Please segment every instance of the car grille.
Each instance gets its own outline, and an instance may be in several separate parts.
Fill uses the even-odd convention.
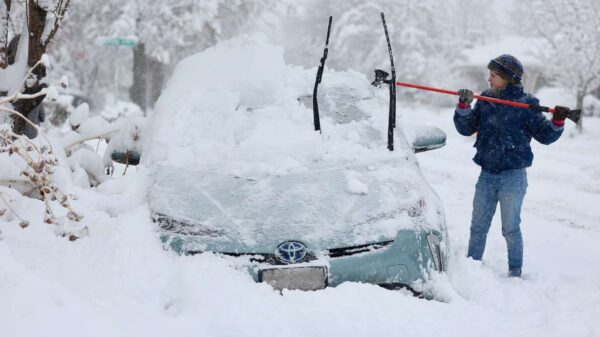
[[[347,247],[335,248],[327,250],[326,255],[332,258],[346,257],[380,250],[393,243],[393,239],[388,241]],[[247,253],[225,252],[215,252],[222,255],[237,257],[247,257],[252,262],[269,264],[274,265],[283,265],[287,264],[279,260],[275,254],[265,253]],[[306,262],[316,260],[317,258],[315,254],[311,252],[307,256],[302,262]],[[203,253],[203,251],[188,251],[187,254],[192,255]]]
[[[213,253],[227,256],[238,257],[246,257],[250,262],[254,262],[263,264],[278,265],[289,265],[281,261],[275,254],[265,253],[247,253],[225,252],[213,252]],[[312,253],[308,253],[307,256],[300,262],[307,262],[312,261],[318,258]],[[190,255],[194,255],[203,253],[206,251],[186,251],[186,254]]]
[[[368,252],[371,252],[382,249],[391,244],[393,240],[355,246],[330,249],[328,251],[328,256],[333,258],[349,256],[355,255]]]

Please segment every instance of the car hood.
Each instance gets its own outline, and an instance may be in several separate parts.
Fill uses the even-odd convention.
[[[428,201],[436,197],[420,174],[415,163],[403,158],[392,161],[368,164],[320,165],[284,174],[264,174],[254,177],[226,174],[217,170],[195,170],[172,167],[157,167],[152,170],[152,182],[149,192],[149,204],[155,219],[159,223],[162,234],[171,239],[175,238],[182,239],[184,251],[212,251],[238,253],[272,253],[278,244],[290,240],[299,240],[315,251],[390,240],[394,238],[400,229],[437,225],[435,212],[427,212]]]

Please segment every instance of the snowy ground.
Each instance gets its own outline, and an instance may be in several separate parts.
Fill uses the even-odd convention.
[[[472,139],[459,136],[453,129],[451,109],[439,111],[403,108],[405,116],[440,127],[448,133],[447,147],[418,155],[421,168],[444,202],[452,248],[448,280],[440,280],[440,293],[447,302],[421,300],[402,292],[389,291],[367,284],[348,284],[316,292],[275,292],[268,285],[254,283],[245,273],[229,267],[226,261],[211,255],[178,257],[162,249],[144,201],[144,169],[130,170],[127,175],[100,185],[98,192],[81,190],[74,205],[86,215],[84,222],[90,229],[90,237],[73,242],[55,236],[47,226],[35,223],[23,231],[15,221],[0,223],[3,238],[0,242],[0,336],[283,336],[549,336],[600,336],[600,270],[597,266],[600,258],[600,161],[597,155],[600,144],[600,119],[586,119],[586,134],[570,138],[573,128],[570,122],[563,138],[549,147],[536,144],[534,166],[528,171],[529,187],[522,215],[525,246],[524,279],[506,278],[506,250],[498,218],[493,223],[483,264],[465,258],[472,199],[478,168],[472,161]]]

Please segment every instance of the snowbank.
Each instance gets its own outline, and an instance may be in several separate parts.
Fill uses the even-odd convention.
[[[600,145],[600,119],[586,119],[586,133],[576,137],[563,137],[551,147],[533,143],[536,160],[528,172],[529,186],[523,210],[523,232],[525,243],[524,279],[506,278],[506,248],[497,215],[492,224],[483,263],[466,259],[471,203],[479,168],[471,162],[473,139],[455,134],[452,119],[453,108],[440,111],[430,108],[407,107],[420,121],[443,128],[449,136],[446,147],[419,155],[420,166],[444,201],[452,249],[448,279],[439,279],[441,296],[446,302],[420,300],[403,291],[389,291],[373,285],[350,283],[316,292],[276,291],[266,284],[258,284],[229,260],[210,254],[180,257],[162,249],[145,200],[146,190],[150,183],[143,167],[135,174],[109,180],[92,189],[72,189],[79,197],[72,205],[86,215],[82,222],[90,228],[90,236],[73,242],[55,236],[50,227],[38,222],[23,230],[8,209],[0,216],[0,336],[22,337],[39,336],[258,336],[397,336],[553,336],[594,337],[600,335],[599,259],[600,168],[597,150]],[[332,126],[333,117],[324,118],[323,133],[312,144],[355,144],[363,137],[349,125]],[[41,201],[21,197],[13,190],[1,189],[16,211],[30,219],[39,219],[45,209]],[[373,193],[348,176],[348,190],[352,193]],[[297,122],[312,129],[309,109],[306,123],[304,114]],[[160,160],[179,162],[167,152]],[[193,164],[210,158],[183,158]],[[567,121],[565,136],[575,128]],[[338,141],[346,135],[351,142]],[[5,165],[7,158],[0,158],[0,164]],[[556,97],[562,103],[569,97]],[[190,130],[189,137],[198,136]],[[164,145],[175,148],[177,143]],[[575,173],[578,179],[568,179]]]
[[[523,209],[523,231],[525,243],[525,262],[524,279],[506,278],[506,248],[498,217],[493,222],[483,263],[466,259],[471,203],[478,170],[471,160],[473,139],[453,133],[452,108],[441,111],[425,108],[413,108],[423,121],[440,127],[449,134],[447,147],[418,155],[424,173],[444,200],[452,247],[450,280],[440,280],[447,303],[420,300],[403,291],[389,291],[373,285],[350,283],[316,292],[274,291],[268,285],[255,283],[248,275],[226,259],[210,254],[180,257],[162,249],[143,197],[148,184],[143,172],[110,180],[92,191],[82,191],[74,206],[87,214],[83,221],[90,227],[91,236],[72,242],[55,236],[46,225],[37,224],[23,230],[5,215],[0,222],[4,237],[0,244],[0,335],[15,337],[46,336],[200,336],[395,336],[504,336],[593,337],[600,335],[600,292],[598,286],[600,271],[596,266],[600,258],[598,221],[600,217],[600,172],[597,151],[600,141],[600,119],[588,119],[589,132],[580,137],[564,137],[551,146],[534,145],[536,159],[529,173],[530,184]],[[41,202],[18,205],[19,209],[43,213]],[[577,172],[578,180],[569,180],[555,172]]]

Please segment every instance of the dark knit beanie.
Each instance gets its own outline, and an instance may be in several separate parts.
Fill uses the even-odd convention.
[[[490,61],[487,68],[496,72],[510,84],[515,84],[520,82],[523,74],[523,67],[521,63],[518,59],[511,55],[503,54],[494,59]]]

